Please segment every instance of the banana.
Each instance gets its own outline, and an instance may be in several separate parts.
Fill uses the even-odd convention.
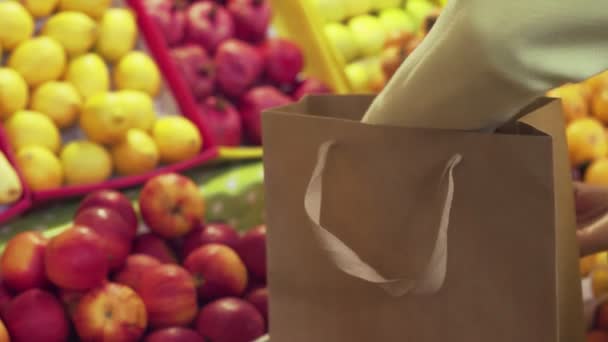
[[[11,165],[4,154],[0,150],[0,205],[4,205],[11,204],[17,201],[21,196],[23,191],[21,183],[17,174],[15,170]]]

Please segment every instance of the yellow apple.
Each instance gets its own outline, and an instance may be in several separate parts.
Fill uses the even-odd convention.
[[[342,55],[346,63],[350,62],[359,55],[359,47],[356,38],[348,27],[339,23],[333,22],[325,25],[324,30],[327,37],[330,42]]]
[[[414,21],[416,29],[420,26],[425,17],[434,10],[436,9],[436,6],[431,2],[427,0],[407,0],[405,6],[405,10],[410,16]]]
[[[367,93],[371,90],[369,89],[370,79],[367,68],[364,62],[355,62],[346,66],[345,71],[347,77],[350,83],[353,92],[358,93]]]
[[[403,10],[399,8],[391,8],[380,11],[379,18],[383,26],[388,33],[392,33],[401,31],[408,32],[415,32],[417,28],[413,19]]]
[[[348,24],[356,40],[362,54],[366,56],[371,56],[378,55],[381,51],[388,36],[387,32],[381,22],[377,17],[369,15],[361,15],[363,16],[358,16],[351,19]]]
[[[318,12],[327,22],[337,21],[338,22],[344,20],[347,16],[347,11],[346,2],[351,0],[315,0]]]
[[[346,11],[347,17],[353,17],[369,13],[373,8],[373,0],[347,0],[343,3],[345,3],[346,7]]]
[[[376,10],[381,10],[391,8],[395,8],[400,7],[403,2],[402,0],[375,0],[374,3],[373,8]]]

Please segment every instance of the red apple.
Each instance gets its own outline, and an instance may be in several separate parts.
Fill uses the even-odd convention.
[[[184,269],[176,265],[165,264],[156,267],[145,273],[142,279],[139,289],[139,293],[145,303],[148,314],[150,325],[155,328],[163,328],[177,326],[187,326],[192,322],[196,315],[198,305],[197,300],[195,283],[191,275]]]
[[[171,53],[172,58],[176,66],[180,71],[196,100],[203,100],[213,93],[215,88],[215,67],[212,60],[204,49],[197,45],[190,44],[173,49]]]
[[[124,220],[129,224],[129,231],[132,237],[136,236],[138,225],[138,219],[131,202],[126,196],[119,192],[111,190],[103,190],[90,193],[81,203],[78,209],[78,212],[90,207],[104,207],[115,211],[121,215]]]
[[[48,285],[49,283],[45,273],[44,258],[45,249],[48,243],[48,239],[38,232],[23,232],[10,239],[7,244],[0,260],[0,266],[3,282],[6,286],[18,292],[34,288],[42,288]]]
[[[172,46],[178,44],[183,40],[186,27],[186,19],[185,10],[190,2],[189,0],[145,0],[144,5],[149,15],[156,23],[159,27],[168,45]]]
[[[75,313],[79,303],[82,298],[88,291],[69,290],[65,289],[59,289],[58,293],[58,297],[71,318]]]
[[[177,263],[177,258],[174,252],[166,241],[152,233],[147,233],[136,237],[133,248],[133,254],[143,254],[154,258],[161,263]]]
[[[266,0],[230,0],[227,9],[232,15],[235,25],[237,38],[250,42],[255,43],[259,42],[265,39],[269,28],[272,14],[270,3]]]
[[[331,89],[321,81],[317,79],[313,78],[308,78],[301,83],[294,92],[293,97],[296,101],[298,101],[307,95],[324,94],[328,94],[332,93]]]
[[[237,251],[241,257],[252,276],[260,280],[265,281],[266,277],[266,225],[262,225],[252,229],[242,236],[238,246]]]
[[[74,324],[77,332],[82,341],[102,341],[125,342],[135,342],[140,340],[147,326],[147,315],[144,303],[138,294],[128,287],[124,285],[112,283],[107,283],[102,286],[92,290],[82,297],[74,315]]]
[[[47,277],[56,285],[62,288],[77,290],[84,290],[96,287],[102,284],[106,279],[109,269],[109,265],[101,237],[91,229],[80,226],[74,226],[50,240],[45,251],[45,266]]]
[[[190,253],[199,247],[207,244],[214,243],[222,244],[234,248],[238,245],[240,237],[236,230],[231,225],[220,223],[209,223],[204,226],[200,225],[194,228],[189,234],[185,236],[182,248],[182,257],[183,259],[187,258]]]
[[[239,40],[231,39],[221,44],[215,56],[215,61],[217,73],[217,82],[221,89],[228,95],[233,97],[237,97],[241,95],[256,82],[263,72],[264,62],[263,57],[259,50],[253,46]]]
[[[232,248],[218,244],[208,244],[198,248],[189,255],[184,263],[185,268],[192,274],[198,287],[199,298],[206,301],[229,296],[241,296],[246,288],[247,284],[247,269],[238,255]]]
[[[231,103],[224,99],[212,96],[208,98],[199,105],[200,112],[206,125],[210,130],[217,144],[223,146],[237,146],[241,145],[242,135],[242,126],[239,113]]]
[[[201,336],[195,331],[190,329],[179,327],[174,327],[158,330],[147,336],[144,340],[144,342],[205,342]]]
[[[111,209],[100,207],[89,207],[78,212],[74,220],[74,224],[87,227],[94,231],[99,235],[104,246],[104,250],[109,261],[110,270],[114,270],[120,268],[124,263],[131,249],[132,240],[134,233],[128,223],[122,217],[119,213]]]
[[[115,282],[126,285],[137,291],[138,291],[144,274],[157,266],[161,265],[161,262],[157,259],[147,255],[141,254],[133,254],[128,257],[124,266],[114,277]]]
[[[262,287],[264,288],[259,288],[252,291],[248,294],[246,298],[249,302],[255,306],[262,315],[266,324],[266,328],[268,325],[268,311],[269,293],[267,287]]]
[[[69,333],[69,321],[59,301],[49,293],[38,289],[30,289],[17,296],[11,303],[6,311],[5,322],[11,337],[11,342],[63,342],[67,341]]]
[[[243,300],[236,298],[225,298],[213,302],[202,308],[197,318],[196,327],[205,340],[216,342],[251,342],[264,335],[264,321],[261,315],[253,305]]]
[[[233,20],[230,14],[220,5],[211,1],[196,2],[189,7],[186,14],[187,21],[186,32],[187,41],[193,43],[201,45],[209,52],[214,52],[221,43],[233,37],[235,33],[235,29]]]
[[[141,213],[145,222],[151,231],[165,238],[174,238],[182,236],[186,234],[193,229],[196,224],[204,217],[205,209],[205,203],[196,184],[188,178],[174,173],[170,173],[154,177],[146,183],[141,192],[139,202]]]
[[[247,134],[252,143],[260,145],[262,141],[261,115],[262,111],[275,107],[283,106],[293,102],[290,98],[285,95],[275,88],[270,86],[263,86],[252,89],[242,97],[240,105],[240,110]]]
[[[302,71],[304,64],[304,58],[301,48],[294,43],[288,40],[280,38],[274,38],[268,40],[265,44],[263,49],[264,53],[265,67],[266,75],[274,82],[278,84],[287,83],[292,83],[296,78],[298,74]]]
[[[13,298],[13,296],[11,292],[3,285],[5,284],[0,284],[0,318],[4,319],[5,317],[5,313],[9,305]]]

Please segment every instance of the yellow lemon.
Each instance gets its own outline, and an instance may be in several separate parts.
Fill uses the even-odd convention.
[[[20,74],[9,68],[0,68],[0,120],[6,119],[15,112],[21,110],[25,109],[28,102],[28,87],[25,81]]]
[[[74,56],[82,54],[91,49],[97,39],[98,31],[97,23],[87,15],[77,12],[67,11],[69,12],[61,12],[48,19],[42,30],[42,35],[48,36],[58,41],[70,56]]]
[[[66,82],[52,81],[43,84],[36,89],[32,96],[31,109],[42,113],[48,116],[60,128],[65,128],[70,126],[75,122],[82,107],[82,101],[79,94],[72,84]]]
[[[40,18],[48,16],[53,13],[57,6],[59,0],[19,0],[19,2],[23,4],[26,9],[36,18]]]
[[[34,20],[27,10],[20,3],[11,1],[0,1],[0,43],[6,50],[11,50],[21,43],[32,37],[34,30]]]
[[[103,60],[99,55],[93,53],[89,53],[75,58],[69,63],[65,77],[65,80],[73,84],[80,94],[85,100],[96,94],[109,91],[110,87],[110,76],[107,66]]]
[[[160,90],[161,80],[159,69],[152,59],[145,53],[137,51],[133,51],[124,56],[117,65],[114,71],[114,80],[118,89],[122,89],[139,90],[147,93],[151,96],[156,96]]]
[[[196,126],[186,119],[178,116],[169,116],[157,120],[153,129],[153,137],[159,149],[162,162],[168,163],[172,163],[190,159],[198,154],[202,146],[202,138]]]
[[[153,100],[148,94],[140,91],[132,90],[123,90],[118,92],[124,110],[128,115],[132,117],[132,127],[140,129],[144,131],[150,131],[152,128],[156,119],[156,115]]]
[[[159,162],[159,151],[153,139],[144,131],[137,129],[132,129],[127,132],[126,137],[117,145],[112,148],[112,153],[114,165],[118,173],[125,175],[137,175],[145,173],[155,169]]]
[[[21,170],[26,184],[34,191],[39,191],[57,188],[61,186],[63,182],[63,172],[61,164],[57,156],[45,148],[38,146],[27,146],[18,150],[17,155],[17,163]]]
[[[116,93],[109,92],[96,94],[85,102],[81,115],[80,122],[81,127],[89,139],[95,142],[103,144],[111,144],[118,143],[132,126],[132,117],[124,111],[120,96]]]
[[[103,16],[100,22],[99,36],[96,47],[97,52],[108,61],[114,62],[119,60],[135,47],[138,31],[134,15],[131,11],[123,8],[110,8]]]
[[[76,11],[84,13],[94,18],[100,18],[110,5],[112,0],[60,0],[59,7],[62,11]]]
[[[111,157],[107,150],[102,146],[88,141],[73,141],[66,145],[62,151],[60,156],[65,176],[66,183],[72,185],[88,184],[101,182],[108,179],[112,173],[112,162]]]
[[[18,111],[7,120],[5,128],[10,142],[15,150],[17,151],[24,147],[32,145],[40,146],[48,148],[51,152],[57,152],[61,144],[61,137],[59,131],[50,118],[38,112],[37,111]]]
[[[55,40],[49,37],[37,37],[21,43],[13,52],[10,57],[7,65],[20,73],[27,83],[33,87],[48,81],[56,80],[63,74],[66,63],[66,57],[65,52],[59,43]]]

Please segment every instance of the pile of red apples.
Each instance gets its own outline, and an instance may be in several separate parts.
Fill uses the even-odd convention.
[[[226,224],[201,224],[206,206],[197,186],[188,178],[175,174],[165,174],[152,179],[144,186],[139,199],[139,214],[150,231],[142,234],[138,216],[129,199],[118,192],[106,190],[92,193],[81,202],[71,227],[49,239],[37,232],[25,232],[17,235],[9,241],[0,259],[2,282],[0,289],[0,342],[10,335],[10,342],[110,341],[115,342],[145,341],[150,342],[250,342],[266,334],[268,293],[266,286],[266,231],[264,226],[257,227],[242,235]]]
[[[329,93],[329,89],[318,79],[301,77],[305,61],[300,47],[285,38],[267,38],[272,15],[269,0],[200,0],[196,1],[178,0],[145,0],[144,3],[149,14],[159,26],[170,49],[175,65],[182,75],[198,105],[199,111],[218,144],[226,146],[237,146],[246,142],[256,145],[261,144],[261,124],[260,115],[263,110],[288,104],[308,94]]]

